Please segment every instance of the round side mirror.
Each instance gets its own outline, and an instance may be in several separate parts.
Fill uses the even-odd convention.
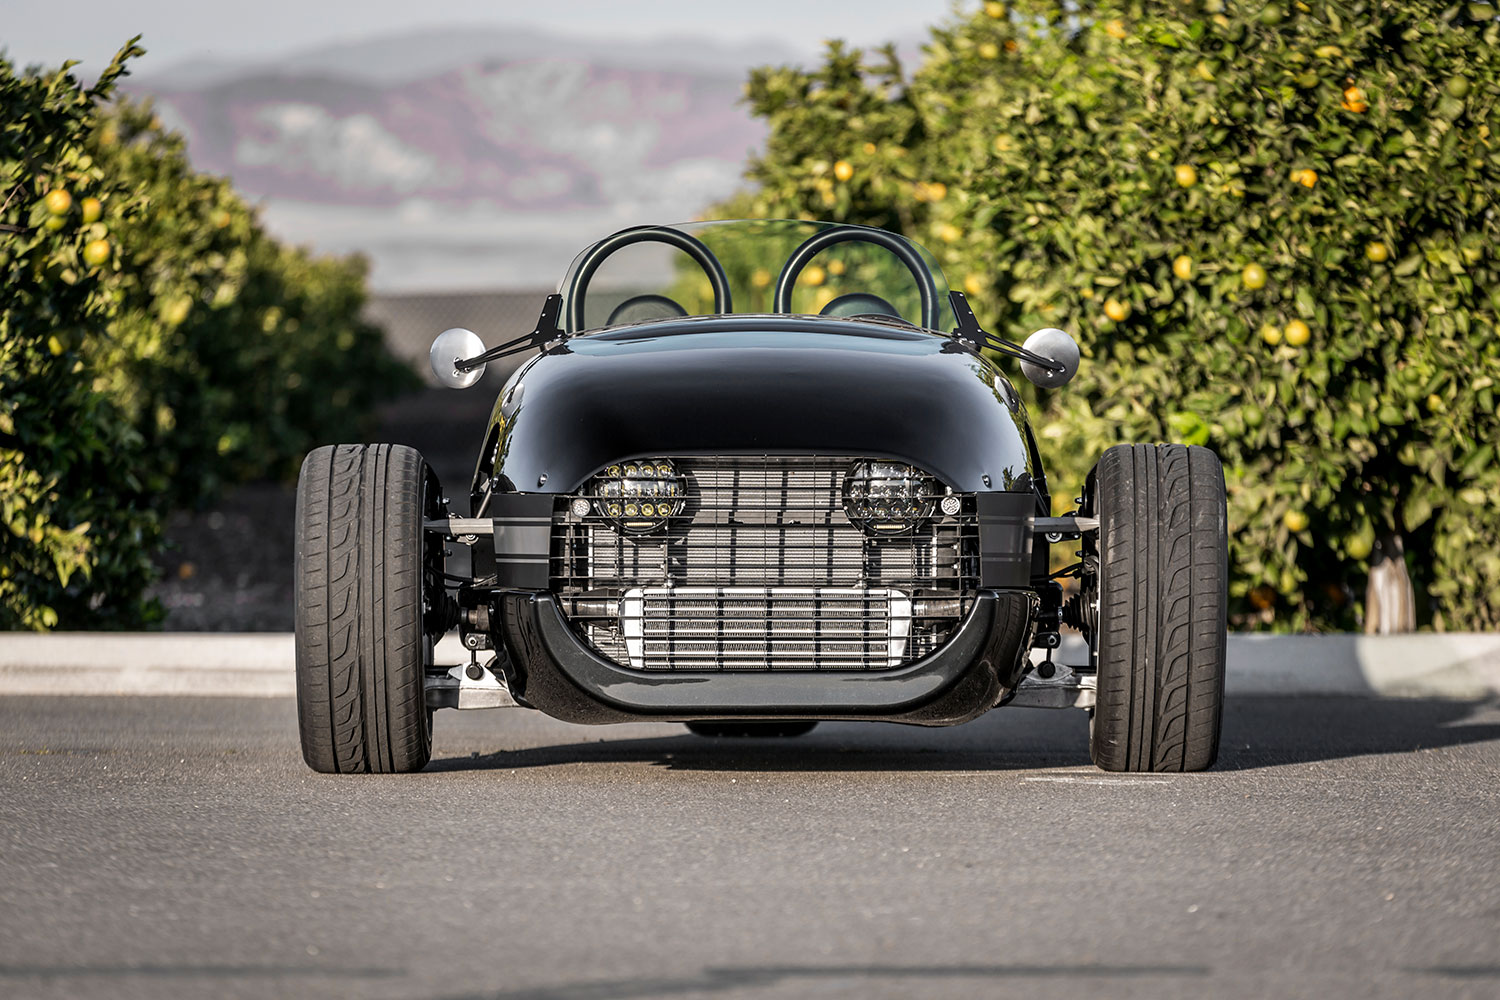
[[[459,371],[456,367],[457,362],[480,355],[486,349],[483,342],[474,332],[461,328],[453,328],[443,332],[434,341],[430,350],[429,358],[432,371],[439,383],[449,388],[460,389],[472,386],[483,376],[485,365],[480,365],[470,371]]]
[[[1026,350],[1064,365],[1064,372],[1053,372],[1033,363],[1022,361],[1021,368],[1026,377],[1035,384],[1044,388],[1058,388],[1068,383],[1077,372],[1080,361],[1080,351],[1074,339],[1065,331],[1055,328],[1045,328],[1035,332],[1027,338],[1023,345]]]

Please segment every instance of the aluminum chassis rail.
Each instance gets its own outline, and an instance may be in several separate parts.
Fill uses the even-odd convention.
[[[457,539],[466,536],[489,535],[494,533],[494,521],[488,518],[466,518],[451,516],[447,518],[432,519],[425,523],[426,530],[439,532]],[[1043,534],[1075,537],[1083,532],[1097,530],[1099,525],[1097,518],[1070,515],[1058,517],[1034,517],[1034,532]]]

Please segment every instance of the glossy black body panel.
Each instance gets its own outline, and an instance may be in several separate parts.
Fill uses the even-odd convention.
[[[510,666],[507,677],[515,694],[527,704],[563,721],[593,724],[653,719],[683,721],[720,718],[801,718],[885,720],[927,725],[951,725],[972,719],[1007,698],[1019,682],[1030,640],[1036,596],[1028,591],[983,591],[954,636],[937,652],[901,670],[869,672],[644,672],[621,667],[592,652],[571,630],[550,593],[511,594],[500,597],[495,604]]]
[[[857,454],[901,460],[922,467],[959,492],[1032,491],[1025,409],[1007,405],[1015,396],[990,362],[944,337],[897,323],[824,317],[734,315],[684,318],[645,323],[571,338],[523,366],[497,401],[489,427],[498,448],[486,447],[477,474],[492,475],[503,492],[571,493],[605,464],[634,457],[695,454]]]
[[[949,338],[896,321],[791,315],[729,315],[651,321],[568,338],[522,366],[497,398],[474,482],[475,513],[495,519],[496,536],[475,545],[475,597],[485,604],[510,687],[519,700],[567,722],[602,723],[647,719],[784,718],[870,719],[941,726],[966,721],[1004,701],[1018,685],[1031,640],[1038,600],[1031,584],[1032,518],[1037,512],[1035,455],[1024,410],[1010,385],[989,361]],[[545,554],[536,531],[549,498],[574,493],[607,464],[645,456],[736,455],[878,456],[919,466],[956,491],[980,496],[981,589],[969,614],[939,650],[901,669],[870,671],[641,671],[605,659],[576,633],[535,571]]]

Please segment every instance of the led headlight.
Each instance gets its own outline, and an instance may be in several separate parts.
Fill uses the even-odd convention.
[[[844,479],[844,510],[851,522],[872,533],[882,535],[894,535],[910,532],[932,515],[936,498],[943,492],[934,478],[918,469],[901,463],[882,461],[859,461],[852,464]]]
[[[686,492],[685,483],[669,459],[649,459],[612,464],[589,482],[585,489],[585,495],[597,515],[612,521],[622,530],[629,533],[649,532],[665,525],[669,519],[682,513]]]

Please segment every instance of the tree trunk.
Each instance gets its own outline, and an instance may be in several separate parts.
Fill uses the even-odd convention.
[[[1390,634],[1415,631],[1415,602],[1414,593],[1404,558],[1404,545],[1400,534],[1389,534],[1376,539],[1366,593],[1364,630],[1366,634]]]

